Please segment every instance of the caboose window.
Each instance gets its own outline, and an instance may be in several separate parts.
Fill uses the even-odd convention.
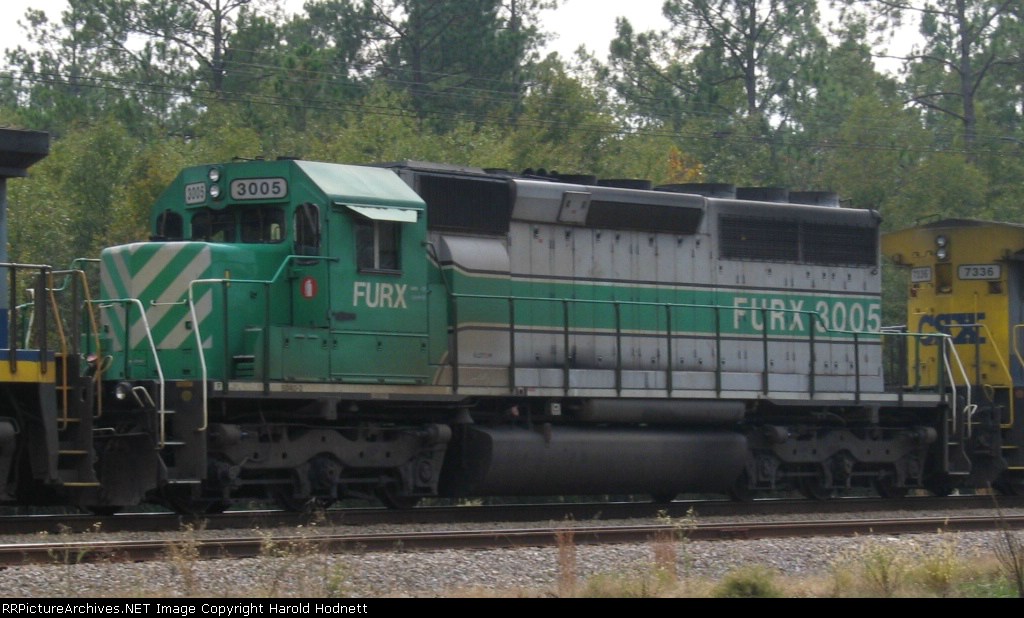
[[[355,222],[356,250],[357,267],[362,271],[398,271],[400,267],[399,251],[400,241],[400,227],[397,223],[386,221],[359,220]]]

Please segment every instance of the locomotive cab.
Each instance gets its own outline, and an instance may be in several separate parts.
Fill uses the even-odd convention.
[[[103,297],[108,301],[103,328],[113,354],[107,378],[211,380],[257,379],[326,382],[424,381],[428,375],[426,351],[426,269],[422,260],[402,259],[421,247],[423,236],[422,201],[389,171],[367,168],[348,174],[345,166],[295,161],[274,161],[186,169],[159,200],[152,215],[152,242],[108,248],[102,258]],[[394,363],[373,362],[380,370],[367,373],[365,361],[353,365],[353,349]]]
[[[140,492],[179,484],[164,501],[217,507],[216,497],[198,501],[204,478],[234,474],[254,447],[244,438],[269,431],[289,434],[258,468],[281,471],[284,501],[289,499],[292,466],[309,464],[326,452],[330,464],[316,464],[332,472],[363,440],[382,442],[392,460],[383,465],[372,455],[361,464],[379,477],[414,458],[422,447],[397,445],[407,440],[401,432],[388,436],[332,433],[314,445],[311,430],[288,429],[295,418],[314,423],[338,419],[343,393],[359,383],[359,397],[372,398],[374,386],[425,384],[431,377],[427,328],[427,263],[413,256],[422,250],[425,233],[422,200],[390,170],[281,159],[196,167],[184,170],[152,208],[151,241],[105,249],[101,257],[102,348],[107,351],[103,365],[110,422],[131,422],[141,435],[152,435],[159,457],[154,467],[122,460],[121,464],[155,473],[153,478],[138,481]],[[246,423],[256,419],[265,424],[249,432]],[[232,478],[233,490],[246,481]],[[423,448],[433,457],[433,443]]]
[[[1020,353],[1024,320],[1024,226],[967,219],[947,219],[884,235],[883,250],[892,263],[907,270],[906,330],[921,335],[906,351],[908,372],[904,377],[905,388],[912,389],[923,383],[944,382],[966,404],[967,422],[964,432],[953,431],[946,442],[959,445],[958,457],[963,462],[950,478],[949,488],[962,483],[972,487],[993,486],[1015,494],[1024,490],[1024,455],[1017,446],[1024,436],[1018,416],[1024,409],[1021,398],[1024,393],[1024,359]],[[951,358],[959,369],[942,376],[945,361]]]

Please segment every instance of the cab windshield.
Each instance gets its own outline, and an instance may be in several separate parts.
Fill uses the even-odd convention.
[[[229,207],[222,210],[201,209],[193,214],[191,220],[191,240],[222,243],[238,243],[261,244],[282,242],[284,238],[284,211],[277,207]]]

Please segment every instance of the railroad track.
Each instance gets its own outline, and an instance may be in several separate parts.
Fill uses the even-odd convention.
[[[619,502],[423,507],[400,511],[376,508],[333,509],[312,513],[292,513],[275,510],[243,510],[196,518],[161,512],[120,514],[113,516],[75,514],[0,516],[0,532],[7,534],[58,534],[92,532],[177,531],[189,526],[212,530],[294,527],[314,524],[318,526],[429,525],[510,522],[564,521],[587,522],[636,519],[725,517],[836,514],[909,511],[913,512],[971,510],[1024,509],[1024,497],[999,496],[996,503],[991,496],[960,496],[956,497],[916,497],[899,500],[884,500],[869,498],[851,498],[826,501],[773,499],[750,502],[719,500],[676,501],[666,504],[643,502]]]
[[[588,525],[571,522],[530,528],[512,528],[434,532],[413,532],[332,534],[313,530],[304,534],[278,531],[272,535],[250,535],[225,538],[202,538],[186,534],[174,540],[63,540],[0,544],[0,565],[50,564],[61,565],[97,562],[135,562],[168,559],[173,551],[185,549],[198,559],[245,558],[266,555],[268,542],[277,548],[289,548],[308,553],[357,553],[391,551],[424,551],[542,547],[571,543],[578,545],[662,542],[686,539],[695,541],[742,540],[820,536],[889,535],[1024,529],[1024,515],[995,514],[978,516],[874,518],[808,521],[783,521],[748,523],[681,523],[638,525]]]

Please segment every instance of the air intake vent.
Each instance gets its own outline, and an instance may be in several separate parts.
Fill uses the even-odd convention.
[[[561,174],[557,177],[559,181],[569,184],[590,185],[595,185],[597,182],[597,177],[593,175],[577,174]]]
[[[634,179],[602,179],[598,181],[598,186],[630,189],[651,190],[653,184],[650,180]]]
[[[682,184],[669,184],[657,186],[655,190],[659,191],[700,195],[705,197],[722,198],[732,199],[736,197],[736,188],[734,185],[725,183],[684,183]]]
[[[786,188],[772,187],[742,187],[737,189],[736,194],[736,198],[741,200],[760,201],[783,203],[789,202],[789,192]]]
[[[791,192],[789,198],[792,203],[797,204],[812,205],[830,207],[839,207],[840,205],[838,194],[833,192],[815,191],[804,191],[800,192]]]

